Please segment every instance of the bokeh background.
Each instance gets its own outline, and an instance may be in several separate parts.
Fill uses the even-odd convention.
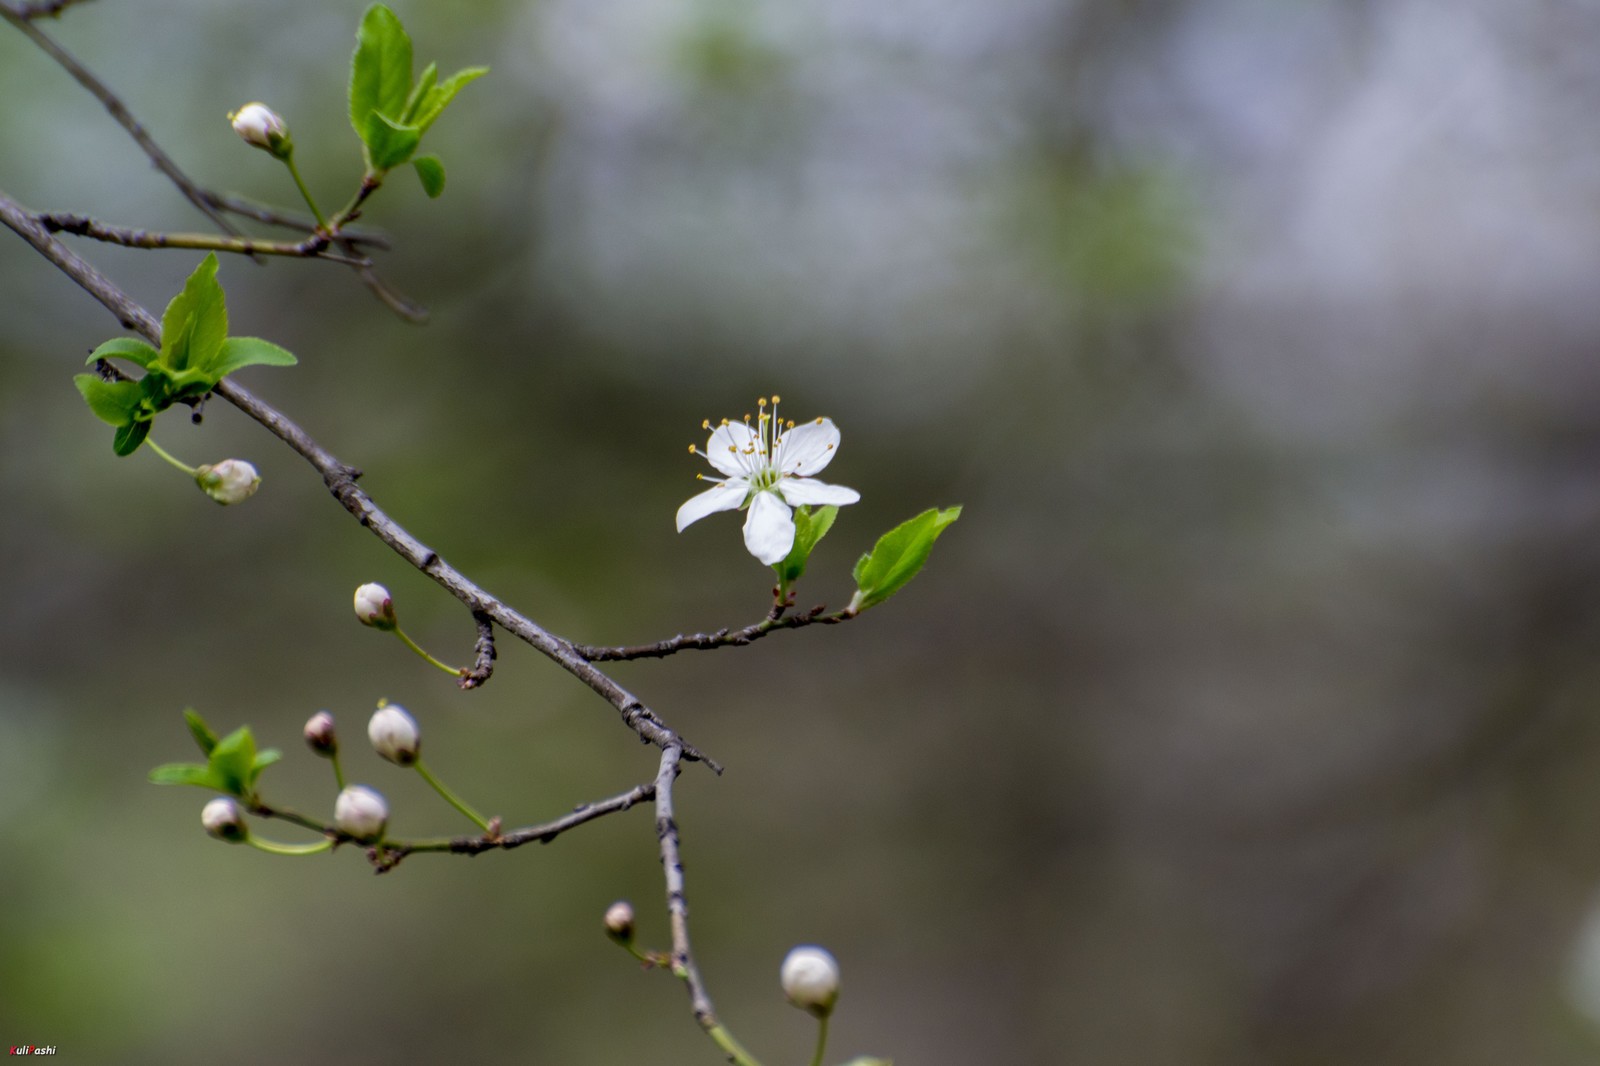
[[[813,1030],[777,992],[778,961],[795,942],[828,944],[846,974],[830,1061],[872,1052],[904,1064],[1055,1063],[1553,1066],[1600,1061],[1600,138],[1600,9],[1588,2],[1175,0],[557,0],[460,4],[395,0],[425,62],[493,65],[427,137],[450,171],[439,203],[398,172],[365,218],[395,238],[382,273],[433,311],[422,329],[397,321],[336,265],[224,261],[234,330],[290,346],[302,366],[241,376],[350,462],[389,511],[454,563],[558,633],[620,643],[757,620],[769,583],[725,515],[675,534],[702,419],[739,415],[776,390],[793,416],[832,415],[845,437],[827,478],[862,491],[815,555],[801,599],[843,603],[853,559],[890,525],[933,504],[967,506],[914,586],[853,625],[780,634],[751,648],[619,666],[615,675],[729,768],[721,779],[692,766],[678,788],[696,946],[721,1015],[767,1064],[805,1062]],[[541,847],[471,859],[420,855],[381,879],[353,852],[295,861],[217,845],[199,830],[200,792],[147,785],[149,767],[190,756],[183,706],[286,749],[267,794],[305,809],[331,804],[331,775],[297,743],[308,714],[333,709],[350,743],[349,772],[389,794],[400,834],[457,832],[455,815],[359,743],[377,698],[405,703],[423,723],[430,765],[480,807],[528,823],[648,779],[656,764],[595,697],[530,650],[503,639],[495,680],[470,695],[349,616],[357,583],[386,582],[411,632],[446,658],[465,659],[474,632],[460,608],[347,519],[306,465],[225,404],[162,420],[157,439],[192,462],[244,456],[266,476],[248,505],[219,509],[147,452],[119,460],[69,383],[86,350],[119,332],[112,318],[9,233],[0,239],[0,1044],[55,1044],[62,1061],[97,1063],[716,1062],[675,981],[640,971],[599,932],[606,904],[632,897],[648,943],[667,938],[650,813],[636,809]],[[42,25],[97,71],[201,184],[291,204],[284,173],[228,130],[226,110],[260,98],[289,118],[307,178],[330,208],[347,197],[360,166],[342,95],[359,2],[100,0]],[[205,226],[88,95],[9,27],[0,34],[0,188],[28,206],[163,230]],[[200,256],[78,244],[122,286],[158,311]]]

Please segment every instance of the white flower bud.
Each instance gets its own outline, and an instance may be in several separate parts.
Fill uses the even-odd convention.
[[[633,935],[635,914],[631,904],[626,901],[617,901],[607,909],[604,919],[605,928],[611,937],[625,943],[632,940]]]
[[[279,158],[284,158],[293,150],[287,125],[282,118],[265,105],[253,101],[228,115],[234,130],[249,144],[267,151]]]
[[[363,624],[386,631],[394,629],[397,624],[397,617],[394,610],[392,597],[384,586],[374,583],[360,585],[354,594],[354,606],[357,617]]]
[[[235,459],[228,459],[213,465],[201,465],[196,470],[196,481],[202,490],[219,504],[226,505],[235,504],[248,498],[256,492],[261,480],[255,468],[248,462]]]
[[[817,946],[800,946],[790,951],[782,965],[780,975],[781,985],[790,1003],[820,1018],[830,1014],[839,994],[840,974],[837,962],[829,952]]]
[[[330,712],[324,710],[315,714],[306,722],[303,732],[304,739],[313,752],[324,757],[331,757],[337,754],[337,739],[334,720]]]
[[[244,813],[237,801],[230,797],[218,797],[208,802],[202,810],[202,823],[208,834],[218,839],[233,843],[243,843],[248,837],[248,829],[244,819]]]
[[[418,760],[420,746],[420,731],[416,722],[403,707],[395,704],[387,704],[380,707],[369,720],[368,736],[375,750],[384,758],[401,766],[411,766]]]
[[[358,785],[345,788],[337,798],[335,808],[335,825],[341,831],[358,840],[367,841],[380,837],[387,823],[388,809],[382,795],[367,787]]]

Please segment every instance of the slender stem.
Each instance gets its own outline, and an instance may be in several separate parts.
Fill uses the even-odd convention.
[[[822,1066],[825,1051],[828,1037],[828,1028],[831,1015],[825,1013],[819,1017],[818,1038],[814,1054],[812,1059],[811,1066]]]
[[[466,676],[468,671],[464,669],[450,666],[437,659],[423,649],[410,638],[397,624],[392,631],[403,643],[418,655],[441,670],[454,677],[459,678]]]
[[[320,228],[326,232],[330,231],[328,222],[312,196],[301,175],[294,161],[293,152],[290,151],[283,160],[301,195],[317,221]]]
[[[76,213],[45,213],[35,217],[49,232],[63,232],[121,246],[148,249],[192,249],[220,251],[248,255],[272,255],[303,258],[316,258],[357,267],[370,266],[370,259],[329,252],[330,237],[320,232],[299,242],[257,240],[249,237],[230,237],[199,233],[169,233],[109,225]]]
[[[737,1066],[760,1066],[759,1062],[751,1056],[723,1025],[719,1023],[707,1028],[708,1036],[729,1056],[729,1061]]]
[[[441,782],[431,774],[419,758],[413,765],[423,779],[449,803],[486,833],[491,833],[489,822],[457,796]]]
[[[252,835],[245,841],[257,849],[271,854],[295,856],[316,854],[331,850],[335,841],[326,838],[320,841],[299,845],[294,845],[260,839]]]
[[[339,758],[337,749],[329,753],[329,757],[339,790],[342,791],[346,788],[346,781]]]
[[[167,462],[192,477],[198,477],[198,470],[183,463],[162,448],[152,439],[147,437],[145,443],[154,453]]]

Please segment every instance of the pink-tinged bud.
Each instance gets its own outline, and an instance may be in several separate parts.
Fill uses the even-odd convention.
[[[369,740],[379,755],[397,765],[409,767],[417,762],[420,750],[420,731],[416,722],[403,707],[395,704],[385,704],[378,709],[369,720],[368,731]]]
[[[789,952],[782,965],[780,975],[781,985],[789,1003],[820,1018],[830,1014],[838,997],[840,984],[840,972],[837,962],[829,952],[817,946],[799,946]]]
[[[293,149],[287,125],[282,118],[265,105],[253,101],[228,115],[234,130],[249,144],[267,151],[278,158],[286,158]]]
[[[354,606],[357,617],[363,624],[386,631],[393,630],[397,625],[397,617],[394,609],[392,597],[384,586],[374,583],[366,583],[357,588],[354,597]]]
[[[375,840],[381,836],[386,825],[388,814],[388,808],[382,796],[374,790],[360,785],[347,787],[337,797],[335,808],[335,825],[339,830],[360,841]]]
[[[635,913],[630,903],[626,901],[617,901],[610,906],[605,913],[604,922],[608,935],[622,943],[630,942],[633,938]]]
[[[208,834],[218,839],[231,843],[244,843],[248,838],[248,830],[242,809],[236,800],[229,797],[218,797],[208,802],[202,810],[202,823]]]
[[[316,754],[331,758],[337,754],[338,747],[334,719],[330,712],[324,710],[316,713],[305,724],[303,735],[308,746]]]
[[[253,495],[258,489],[261,479],[251,463],[235,459],[228,459],[213,465],[201,465],[196,470],[196,482],[202,490],[219,504],[228,505],[239,503]]]

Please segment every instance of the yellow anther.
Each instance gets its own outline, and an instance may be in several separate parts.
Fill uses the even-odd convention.
[[[814,424],[822,424],[825,420],[822,416],[815,419]]]
[[[743,417],[743,421],[747,424],[751,421],[751,414],[746,413]]]
[[[771,398],[772,403],[775,405],[781,402],[781,397],[775,394]]]
[[[729,453],[737,454],[737,448],[733,445],[729,444],[728,449]]]
[[[708,430],[711,428],[710,423],[708,419],[702,421],[702,428]]]
[[[795,427],[795,423],[792,419],[787,422],[787,428],[792,429]]]
[[[758,399],[758,406],[763,407],[767,405],[769,401],[766,397],[762,397]]]
[[[688,447],[689,454],[695,454],[697,450],[697,446],[695,444],[691,443]]]

